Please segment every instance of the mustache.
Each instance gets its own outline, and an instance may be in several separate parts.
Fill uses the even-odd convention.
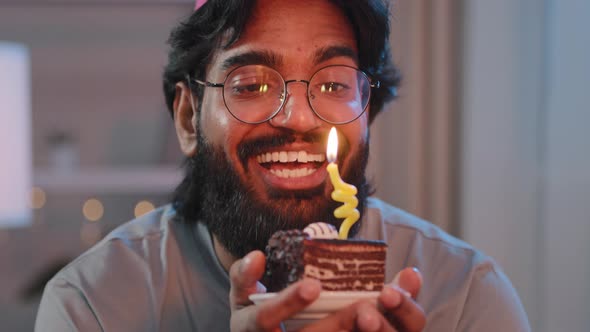
[[[244,161],[250,156],[259,154],[270,149],[292,143],[298,140],[308,143],[322,143],[325,145],[327,142],[327,134],[319,132],[312,132],[301,134],[296,134],[293,132],[281,132],[281,133],[259,137],[252,139],[243,141],[238,147],[238,155],[241,160]]]

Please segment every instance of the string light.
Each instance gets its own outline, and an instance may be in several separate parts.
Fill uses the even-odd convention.
[[[97,221],[102,218],[102,217],[104,213],[104,208],[102,203],[97,199],[91,198],[93,199],[89,199],[84,203],[82,211],[85,218],[90,221]]]
[[[154,204],[148,201],[143,200],[143,201],[138,202],[135,207],[134,212],[135,217],[138,217],[154,210],[155,208]]]
[[[33,187],[30,192],[30,207],[34,209],[40,209],[44,207],[46,203],[46,194],[44,190],[42,188],[38,187]]]

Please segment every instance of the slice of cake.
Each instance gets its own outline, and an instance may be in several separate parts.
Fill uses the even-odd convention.
[[[386,244],[380,241],[358,240],[336,240],[337,234],[333,226],[323,223],[316,223],[309,226],[304,231],[298,230],[279,231],[272,236],[266,248],[267,259],[265,276],[263,282],[269,292],[279,291],[296,281],[304,277],[317,279],[321,282],[323,290],[332,291],[377,291],[383,288],[385,269]],[[326,235],[326,228],[333,229],[334,234]]]

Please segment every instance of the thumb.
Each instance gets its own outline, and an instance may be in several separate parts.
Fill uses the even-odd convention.
[[[266,290],[264,286],[257,281],[262,278],[265,268],[265,255],[260,251],[252,251],[241,259],[236,261],[230,268],[229,274],[231,287],[230,290],[230,304],[232,310],[251,303],[248,296],[254,293],[264,292]]]
[[[423,280],[421,272],[417,268],[413,267],[408,267],[399,272],[395,277],[393,281],[393,285],[398,287],[404,290],[410,294],[412,298],[416,299],[418,295],[422,286]]]

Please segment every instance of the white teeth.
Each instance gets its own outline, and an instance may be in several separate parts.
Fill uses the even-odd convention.
[[[306,152],[304,151],[299,151],[297,156],[297,160],[301,163],[306,163],[308,160],[308,156]]]
[[[269,152],[261,154],[256,157],[257,162],[262,164],[263,163],[278,162],[282,163],[293,162],[305,163],[310,162],[323,162],[325,159],[325,155],[320,153],[321,154],[312,154],[305,151],[276,151],[274,152]]]
[[[293,151],[289,151],[287,154],[288,162],[294,162],[298,160],[298,152]]]
[[[279,153],[279,160],[281,163],[285,163],[288,162],[288,157],[287,152],[283,151],[282,151],[280,152]]]
[[[312,160],[318,162],[323,162],[325,159],[325,155],[323,154],[314,154],[316,155],[311,155],[316,159]]]
[[[281,170],[271,169],[270,172],[275,175],[282,178],[294,178],[303,177],[311,174],[316,171],[314,170],[316,169],[305,168],[302,168],[298,169],[289,170],[291,169],[285,169]]]

